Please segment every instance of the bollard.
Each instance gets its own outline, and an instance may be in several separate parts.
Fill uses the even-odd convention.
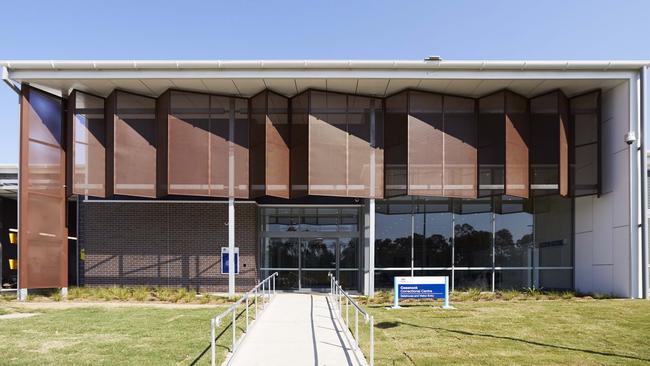
[[[214,366],[216,365],[216,342],[215,337],[216,339],[215,324],[215,318],[211,319],[211,365]]]

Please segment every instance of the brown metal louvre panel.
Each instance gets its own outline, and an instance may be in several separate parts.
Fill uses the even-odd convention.
[[[571,173],[572,193],[574,197],[597,194],[600,192],[599,163],[600,116],[600,91],[595,91],[579,96],[570,99],[570,110],[573,135],[573,155],[574,165]]]
[[[105,100],[99,97],[75,90],[71,94],[68,100],[71,119],[68,120],[72,145],[67,158],[71,160],[68,172],[71,176],[71,194],[99,197],[106,198],[106,121],[104,117]]]
[[[22,85],[21,92],[20,185],[19,190],[20,217],[19,238],[20,255],[18,268],[21,288],[52,288],[68,286],[68,255],[66,217],[65,167],[64,116],[64,101],[27,85]]]
[[[479,197],[483,197],[493,195],[500,195],[504,193],[505,140],[505,92],[501,91],[479,99],[478,136]]]
[[[210,125],[210,195],[217,197],[229,197],[229,151],[230,115],[231,105],[230,98],[218,96],[211,96]]]
[[[529,166],[530,124],[528,114],[528,103],[526,98],[508,91],[506,95],[505,142],[505,191],[506,195],[514,196],[524,198],[529,198]]]
[[[232,142],[234,151],[234,198],[249,199],[249,122],[248,99],[233,98],[235,110],[235,128]]]
[[[533,188],[533,195],[538,196],[552,194],[557,194],[559,185],[560,140],[559,119],[559,96],[560,92],[556,91],[530,99],[531,141],[530,149],[531,169],[531,184]]]
[[[384,197],[394,197],[406,195],[407,191],[408,131],[408,113],[407,92],[402,92],[385,99],[384,142],[385,186]]]
[[[210,118],[210,95],[177,91],[169,91],[168,133],[168,193],[176,195],[188,195],[209,196],[209,172],[210,154],[209,144],[210,134],[209,130]]]
[[[408,96],[409,111],[408,118],[408,194],[424,196],[443,196],[443,124],[442,95],[415,91],[409,91]]]
[[[475,99],[449,96],[444,96],[443,102],[444,108],[444,146],[443,197],[476,198],[477,194],[477,133],[476,104]]]
[[[266,185],[266,151],[267,105],[268,93],[265,91],[251,98],[250,103],[251,108],[250,143],[250,172],[251,198],[258,198],[266,195],[267,186]]]
[[[289,198],[290,194],[289,188],[290,180],[290,140],[288,99],[287,98],[272,92],[268,92],[266,124],[266,162],[265,166],[266,184],[266,195],[283,198]]]
[[[375,99],[375,110],[374,114],[375,120],[375,127],[374,131],[375,137],[373,146],[375,153],[375,191],[374,198],[384,198],[385,191],[384,186],[385,181],[384,178],[385,174],[384,170],[385,166],[384,161],[384,137],[385,114],[383,101],[380,99]]]
[[[114,140],[113,145],[114,194],[123,195],[156,198],[156,163],[157,159],[156,142],[156,128],[157,122],[155,114],[156,110],[155,99],[122,91],[114,91],[110,98],[114,98],[113,127]]]
[[[570,155],[569,157],[569,138],[570,134],[569,125],[569,103],[567,97],[561,92],[558,93],[559,105],[559,185],[560,196],[569,196]]]
[[[348,135],[346,129],[347,96],[342,94],[310,91],[309,141],[309,195],[338,196],[347,196],[347,143]]]
[[[290,139],[291,143],[290,150],[290,171],[291,197],[302,197],[308,195],[308,182],[309,166],[308,162],[309,150],[309,92],[305,92],[296,96],[291,99],[291,106]]]
[[[377,148],[376,138],[377,120],[381,120],[381,100],[367,97],[349,96],[348,101],[347,119],[348,139],[348,184],[347,197],[373,198],[382,197],[383,193],[378,187],[377,181],[383,179],[383,164],[379,165],[378,160],[383,161],[382,150]],[[372,123],[375,124],[373,136]]]

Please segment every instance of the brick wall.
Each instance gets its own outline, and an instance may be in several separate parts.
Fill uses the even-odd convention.
[[[222,203],[196,203],[162,202],[149,203],[135,202],[85,202],[80,206],[79,223],[80,248],[85,249],[86,257],[82,267],[82,282],[88,285],[123,285],[182,286],[202,291],[227,291],[229,277],[220,273],[220,248],[228,245],[227,205]],[[240,251],[240,274],[236,276],[237,291],[247,290],[257,282],[257,205],[253,203],[235,203],[235,227],[236,245]]]

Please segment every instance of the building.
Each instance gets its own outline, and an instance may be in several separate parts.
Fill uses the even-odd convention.
[[[70,284],[188,286],[204,291],[243,291],[268,274],[279,271],[279,288],[310,289],[327,286],[330,271],[348,288],[371,295],[375,289],[390,287],[394,275],[449,275],[455,288],[477,287],[487,290],[531,287],[605,293],[623,297],[646,297],[648,289],[647,210],[645,124],[647,118],[648,62],[624,61],[422,61],[3,61],[3,80],[20,95],[21,116],[17,283],[22,296],[32,288],[67,288]],[[238,266],[221,266],[222,251],[239,253]]]

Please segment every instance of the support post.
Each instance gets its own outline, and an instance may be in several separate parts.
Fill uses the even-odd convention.
[[[369,260],[368,297],[374,297],[375,287],[375,199],[371,198],[369,201],[369,235],[368,233],[369,241]]]
[[[28,291],[26,288],[19,288],[17,297],[19,301],[27,301]]]
[[[216,339],[216,333],[215,329],[216,325],[215,322],[215,318],[211,319],[211,365],[214,366],[216,365],[216,342],[215,337]]]
[[[640,148],[641,154],[641,166],[642,170],[641,175],[641,218],[642,236],[641,240],[642,244],[642,280],[643,284],[642,295],[645,299],[650,299],[650,262],[649,255],[650,245],[648,241],[648,182],[646,169],[648,163],[646,149],[646,136],[648,120],[649,116],[648,112],[648,108],[650,88],[648,86],[649,82],[648,77],[648,66],[644,66],[641,71],[641,118],[639,138],[641,141]]]
[[[67,299],[68,295],[68,288],[66,287],[64,287],[60,289],[61,296],[63,299]]]
[[[228,279],[229,287],[228,285],[229,292],[229,296],[235,296],[235,219],[234,198],[230,197],[228,203],[228,242],[229,252],[228,259],[229,257]]]

